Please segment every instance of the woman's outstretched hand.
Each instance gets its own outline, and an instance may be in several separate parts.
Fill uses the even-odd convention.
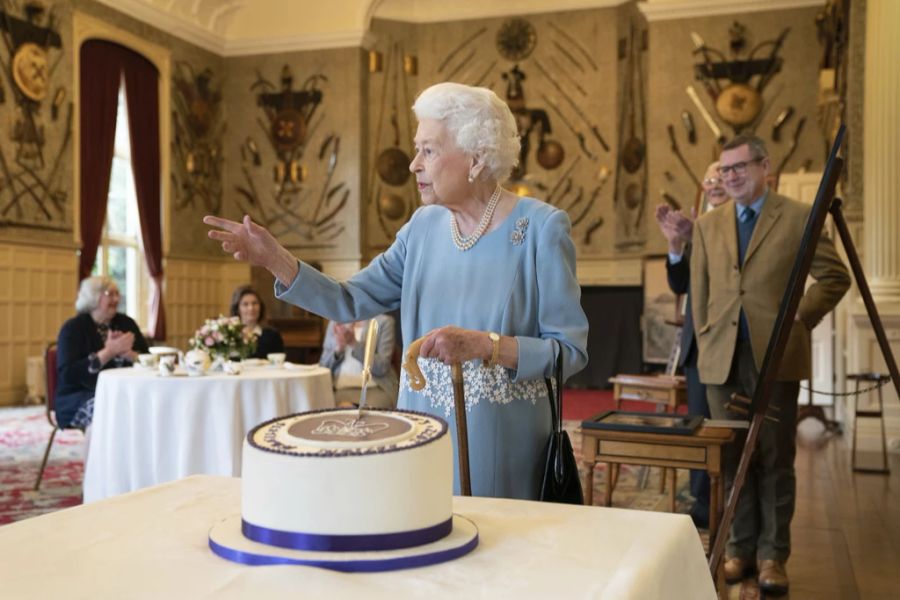
[[[269,270],[285,285],[289,285],[297,275],[299,267],[295,258],[275,238],[268,230],[252,221],[246,214],[241,223],[210,215],[203,217],[203,223],[218,229],[211,229],[208,233],[208,237],[221,242],[222,250],[232,255],[237,260],[246,261],[253,265],[261,266]]]

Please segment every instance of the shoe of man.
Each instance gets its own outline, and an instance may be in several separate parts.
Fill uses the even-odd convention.
[[[787,593],[789,586],[789,582],[783,562],[772,560],[762,560],[759,564],[759,576],[758,581],[761,590],[768,594],[777,595],[781,595]]]
[[[724,575],[726,583],[731,584],[740,582],[744,577],[753,573],[755,565],[753,560],[736,557],[727,558],[724,567]]]

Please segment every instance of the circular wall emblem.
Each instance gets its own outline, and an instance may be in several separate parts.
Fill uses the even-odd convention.
[[[272,122],[272,136],[276,146],[279,151],[289,151],[301,144],[305,141],[306,131],[306,125],[305,120],[300,112],[294,109],[285,109],[278,112]]]
[[[496,41],[497,49],[501,56],[511,61],[519,61],[529,56],[535,48],[537,39],[535,29],[528,20],[521,18],[512,18],[503,23],[497,33]]]
[[[43,48],[32,42],[27,42],[20,45],[16,50],[12,60],[12,73],[15,83],[26,97],[37,102],[43,100],[47,94],[48,82],[47,54]]]
[[[755,89],[745,84],[731,84],[721,92],[716,101],[716,109],[720,116],[728,123],[735,126],[742,126],[751,123],[758,115],[762,107],[761,95]]]

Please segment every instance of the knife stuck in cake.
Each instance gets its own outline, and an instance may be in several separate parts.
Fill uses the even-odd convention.
[[[378,323],[375,319],[371,319],[368,324],[368,328],[366,337],[362,375],[362,385],[356,420],[357,421],[361,420],[363,411],[365,407],[367,388],[371,378],[371,367],[377,341],[378,327]]]

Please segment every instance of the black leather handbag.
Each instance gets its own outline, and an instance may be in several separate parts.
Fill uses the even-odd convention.
[[[563,383],[562,354],[561,347],[558,352],[555,370],[556,390],[549,378],[545,380],[548,391],[553,429],[546,448],[544,473],[539,497],[540,501],[574,504],[584,504],[584,498],[573,448],[569,437],[562,425],[562,389]]]

